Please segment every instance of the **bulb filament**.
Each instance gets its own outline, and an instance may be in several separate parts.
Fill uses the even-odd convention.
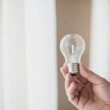
[[[72,54],[74,55],[75,54],[74,45],[72,45]]]

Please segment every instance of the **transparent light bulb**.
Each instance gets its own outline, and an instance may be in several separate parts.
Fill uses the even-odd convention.
[[[68,71],[73,75],[77,75],[75,74],[79,72],[79,64],[81,60],[81,57],[85,49],[85,43],[81,36],[77,34],[69,34],[65,36],[64,36],[61,41],[60,44],[60,49],[63,55],[64,55],[65,61],[66,62],[68,67]]]

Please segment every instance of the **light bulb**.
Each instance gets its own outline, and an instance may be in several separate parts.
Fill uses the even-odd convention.
[[[68,67],[68,72],[72,74],[70,75],[77,75],[75,74],[79,72],[79,64],[81,60],[81,57],[85,49],[85,43],[83,39],[80,35],[76,34],[69,34],[65,36],[64,36],[61,41],[60,44],[60,49],[62,54],[64,55],[65,61]]]

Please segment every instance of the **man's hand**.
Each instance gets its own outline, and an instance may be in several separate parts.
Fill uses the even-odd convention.
[[[108,81],[103,78],[92,72],[87,69],[82,65],[81,64],[79,65],[80,73],[76,73],[78,74],[74,77],[71,76],[69,72],[68,74],[68,69],[66,64],[65,64],[61,67],[60,71],[61,70],[63,77],[64,75],[65,81],[65,87],[66,93],[68,97],[68,99],[74,106],[80,110],[110,110],[110,85]]]

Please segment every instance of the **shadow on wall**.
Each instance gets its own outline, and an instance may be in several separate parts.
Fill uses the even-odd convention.
[[[90,31],[90,26],[91,10],[91,0],[83,0],[85,1],[79,0],[57,0],[57,32],[58,52],[57,51],[58,55],[58,93],[59,95],[58,100],[59,110],[73,110],[73,106],[69,103],[67,97],[65,93],[64,86],[64,80],[60,73],[59,69],[62,64],[64,63],[64,59],[59,49],[59,46],[61,38],[65,35],[71,33],[75,33],[80,35],[84,38],[86,45],[86,49],[82,58],[82,63],[87,66],[89,66],[89,53]],[[75,107],[74,110],[76,110]]]

